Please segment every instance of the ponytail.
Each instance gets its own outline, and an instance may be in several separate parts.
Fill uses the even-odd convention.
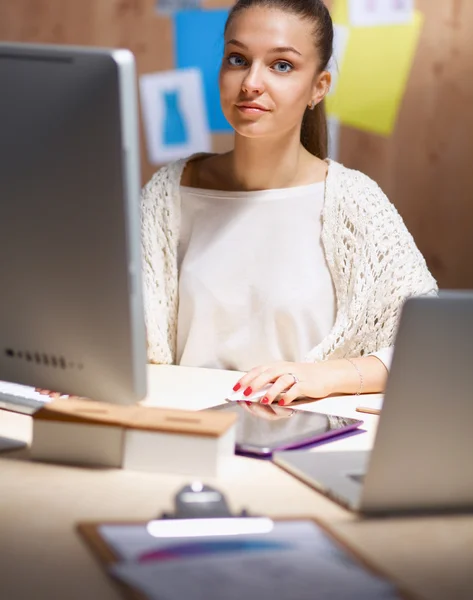
[[[301,142],[305,149],[318,158],[323,160],[327,158],[328,152],[328,142],[327,123],[325,109],[325,102],[323,101],[315,106],[313,110],[307,108],[304,114],[301,129]]]

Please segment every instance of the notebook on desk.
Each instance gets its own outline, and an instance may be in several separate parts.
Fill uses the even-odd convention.
[[[372,452],[329,452],[317,453],[305,451],[276,452],[272,457],[275,463],[345,506],[365,514],[393,513],[423,511],[457,511],[473,509],[473,478],[470,462],[473,451],[473,438],[471,431],[473,420],[473,370],[470,365],[473,354],[473,292],[444,292],[438,297],[413,297],[405,303],[395,344],[395,349],[374,446]]]

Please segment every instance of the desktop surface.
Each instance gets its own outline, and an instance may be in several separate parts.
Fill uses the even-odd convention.
[[[146,520],[171,509],[174,494],[189,481],[189,477],[132,472],[113,469],[89,469],[28,461],[27,450],[0,455],[0,482],[2,489],[0,520],[0,573],[3,595],[10,600],[22,600],[29,597],[52,598],[118,600],[121,594],[77,534],[75,527],[79,521]],[[234,456],[224,476],[204,481],[225,493],[233,512],[246,508],[259,515],[313,517],[318,518],[372,562],[418,597],[434,600],[470,600],[473,592],[473,574],[471,567],[473,540],[473,515],[362,520],[267,461]],[[148,365],[149,394],[144,404],[180,408],[204,408],[220,403],[239,373],[180,367]],[[322,453],[331,450],[370,450],[376,431],[378,416],[364,415],[366,433],[331,442],[310,451]],[[308,404],[303,408],[355,417],[359,396],[333,397]],[[0,410],[0,435],[21,436],[27,441],[31,433],[31,417]]]

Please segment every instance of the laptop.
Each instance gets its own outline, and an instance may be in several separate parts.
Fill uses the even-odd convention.
[[[426,511],[439,512],[473,509],[473,469],[471,463],[473,456],[473,291],[446,291],[435,297],[412,297],[405,302],[400,319],[393,359],[374,445],[372,451],[332,451],[320,453],[308,451],[277,451],[272,457],[276,464],[348,508],[366,515]]]

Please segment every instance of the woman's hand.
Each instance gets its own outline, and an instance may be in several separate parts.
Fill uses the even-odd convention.
[[[326,361],[317,363],[278,362],[259,366],[252,369],[239,380],[233,389],[237,391],[243,389],[244,395],[249,396],[268,383],[272,383],[265,396],[260,402],[264,404],[272,404],[278,396],[282,395],[278,402],[279,406],[289,404],[298,397],[309,397],[315,399],[324,398],[335,391],[338,368],[337,363],[340,361]]]

